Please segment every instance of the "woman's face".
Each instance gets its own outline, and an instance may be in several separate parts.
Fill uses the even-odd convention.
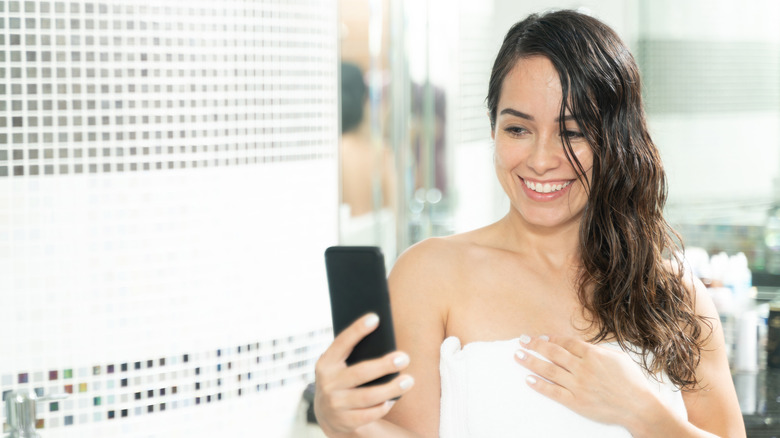
[[[545,56],[535,56],[521,59],[504,79],[497,107],[495,128],[492,134],[495,145],[495,165],[498,178],[511,203],[513,214],[517,214],[530,225],[545,227],[556,227],[578,222],[587,201],[587,194],[584,184],[577,179],[578,173],[565,157],[563,135],[568,136],[574,153],[591,181],[593,158],[592,150],[576,122],[567,111],[565,121],[565,132],[560,132],[559,120],[562,96],[559,77],[553,65]]]

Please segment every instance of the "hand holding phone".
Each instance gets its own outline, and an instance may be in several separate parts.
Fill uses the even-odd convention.
[[[327,249],[325,254],[335,339],[315,365],[316,384],[314,402],[314,412],[322,429],[328,436],[349,435],[359,428],[382,419],[392,408],[393,402],[413,387],[414,379],[409,374],[398,374],[409,365],[409,358],[405,353],[395,350],[395,342],[387,283],[382,252],[376,247],[332,247]]]

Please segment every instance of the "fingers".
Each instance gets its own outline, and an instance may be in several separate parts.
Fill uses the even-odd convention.
[[[556,336],[552,337],[542,336],[533,338],[524,334],[520,339],[520,347],[537,353],[540,357],[519,349],[515,359],[527,369],[541,378],[533,378],[534,382],[544,382],[535,388],[541,388],[558,399],[565,394],[571,394],[573,389],[577,386],[577,380],[588,374],[582,371],[585,364],[585,358],[591,345],[574,338]]]
[[[331,398],[331,402],[333,407],[339,410],[355,410],[371,408],[401,396],[412,388],[414,384],[414,380],[410,375],[402,374],[389,382],[379,385],[363,387],[349,390],[343,390],[334,392]]]
[[[534,374],[526,376],[526,383],[535,390],[552,399],[565,405],[569,402],[573,395],[568,386],[573,375],[567,370],[556,364],[538,357],[526,351],[518,350],[515,355],[515,359],[523,366]],[[531,341],[526,345],[530,348]],[[541,340],[537,342],[545,342],[547,341]]]
[[[323,354],[324,358],[324,362],[333,363],[341,363],[345,361],[354,348],[363,338],[376,329],[379,323],[379,318],[375,313],[370,313],[360,318],[345,329],[336,337],[330,347]]]
[[[325,431],[331,431],[335,433],[350,434],[360,427],[378,420],[385,416],[391,409],[395,402],[393,401],[386,401],[377,405],[362,409],[335,412],[324,411],[315,403],[315,415],[322,430]],[[326,432],[326,435],[331,436],[331,435]]]
[[[583,358],[588,354],[589,349],[593,347],[593,345],[579,339],[571,337],[559,336],[552,336],[548,338],[550,343],[561,347],[576,357]]]
[[[343,371],[342,383],[347,387],[356,387],[386,375],[405,369],[409,364],[409,357],[406,353],[400,352],[393,352],[381,358],[363,361],[352,366]]]
[[[526,379],[526,381],[530,387],[549,398],[566,406],[572,401],[573,395],[567,388],[534,376],[530,374]]]
[[[354,410],[349,413],[345,419],[349,429],[355,429],[361,426],[378,420],[385,416],[391,409],[394,403],[393,401],[385,401],[377,405],[367,408]]]
[[[330,347],[322,354],[315,367],[316,379],[324,384],[331,390],[353,388],[372,381],[383,376],[397,372],[406,368],[409,363],[409,357],[406,353],[400,352],[390,353],[380,358],[362,361],[352,366],[346,366],[346,359],[358,343],[378,326],[378,317],[374,314],[369,314],[360,318],[340,333],[334,340]]]
[[[573,353],[568,349],[557,342],[563,342],[568,346],[580,351],[580,345],[574,345],[566,338],[555,338],[541,337],[533,338],[523,335],[520,339],[521,346],[536,352],[548,360],[569,372],[574,372],[579,364],[582,356]]]
[[[398,398],[412,388],[414,381],[409,375],[400,375],[389,382],[381,385],[352,389],[328,390],[318,385],[315,394],[315,413],[323,429],[346,433],[351,433],[356,429],[379,419],[388,413],[394,403],[393,399]]]
[[[568,382],[568,378],[571,374],[568,370],[556,364],[544,359],[538,357],[528,351],[518,350],[515,355],[516,361],[533,373],[548,381],[558,385],[564,385]]]
[[[343,433],[352,433],[357,428],[382,418],[391,408],[393,403],[388,401],[399,397],[411,389],[414,384],[413,378],[406,374],[400,374],[388,382],[383,384],[361,387],[362,385],[387,375],[401,371],[409,365],[409,356],[405,353],[396,351],[379,358],[362,361],[351,366],[346,365],[346,360],[356,345],[379,325],[379,319],[374,313],[363,316],[340,333],[319,359],[315,367],[315,412],[324,431]]]

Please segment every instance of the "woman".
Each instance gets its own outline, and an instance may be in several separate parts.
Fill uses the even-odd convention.
[[[661,436],[665,437],[746,436],[728,366],[720,321],[704,286],[667,257],[675,252],[673,233],[661,215],[666,195],[664,171],[645,124],[638,70],[630,53],[614,32],[598,20],[572,11],[560,11],[527,18],[510,29],[494,63],[487,100],[497,175],[510,201],[510,213],[492,225],[460,235],[426,240],[404,252],[388,278],[399,352],[349,367],[343,362],[353,346],[381,322],[368,314],[337,337],[318,362],[315,407],[322,429],[330,436],[549,436]],[[394,380],[378,387],[356,388],[360,384],[399,369],[402,373]]]

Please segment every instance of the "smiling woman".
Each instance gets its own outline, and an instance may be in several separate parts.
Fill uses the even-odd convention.
[[[591,16],[566,10],[528,17],[509,29],[493,67],[487,99],[497,176],[510,202],[509,212],[499,221],[474,231],[423,241],[404,252],[388,278],[398,351],[348,367],[345,362],[350,350],[377,326],[376,318],[364,317],[338,336],[318,362],[315,410],[323,429],[329,436],[404,436],[449,437],[474,436],[617,437],[670,436],[679,437],[744,436],[744,427],[729,370],[718,315],[702,284],[685,271],[674,257],[676,236],[661,214],[666,198],[665,173],[645,122],[638,71],[631,53],[611,29]],[[401,371],[390,383],[368,388],[359,386],[382,375]]]

